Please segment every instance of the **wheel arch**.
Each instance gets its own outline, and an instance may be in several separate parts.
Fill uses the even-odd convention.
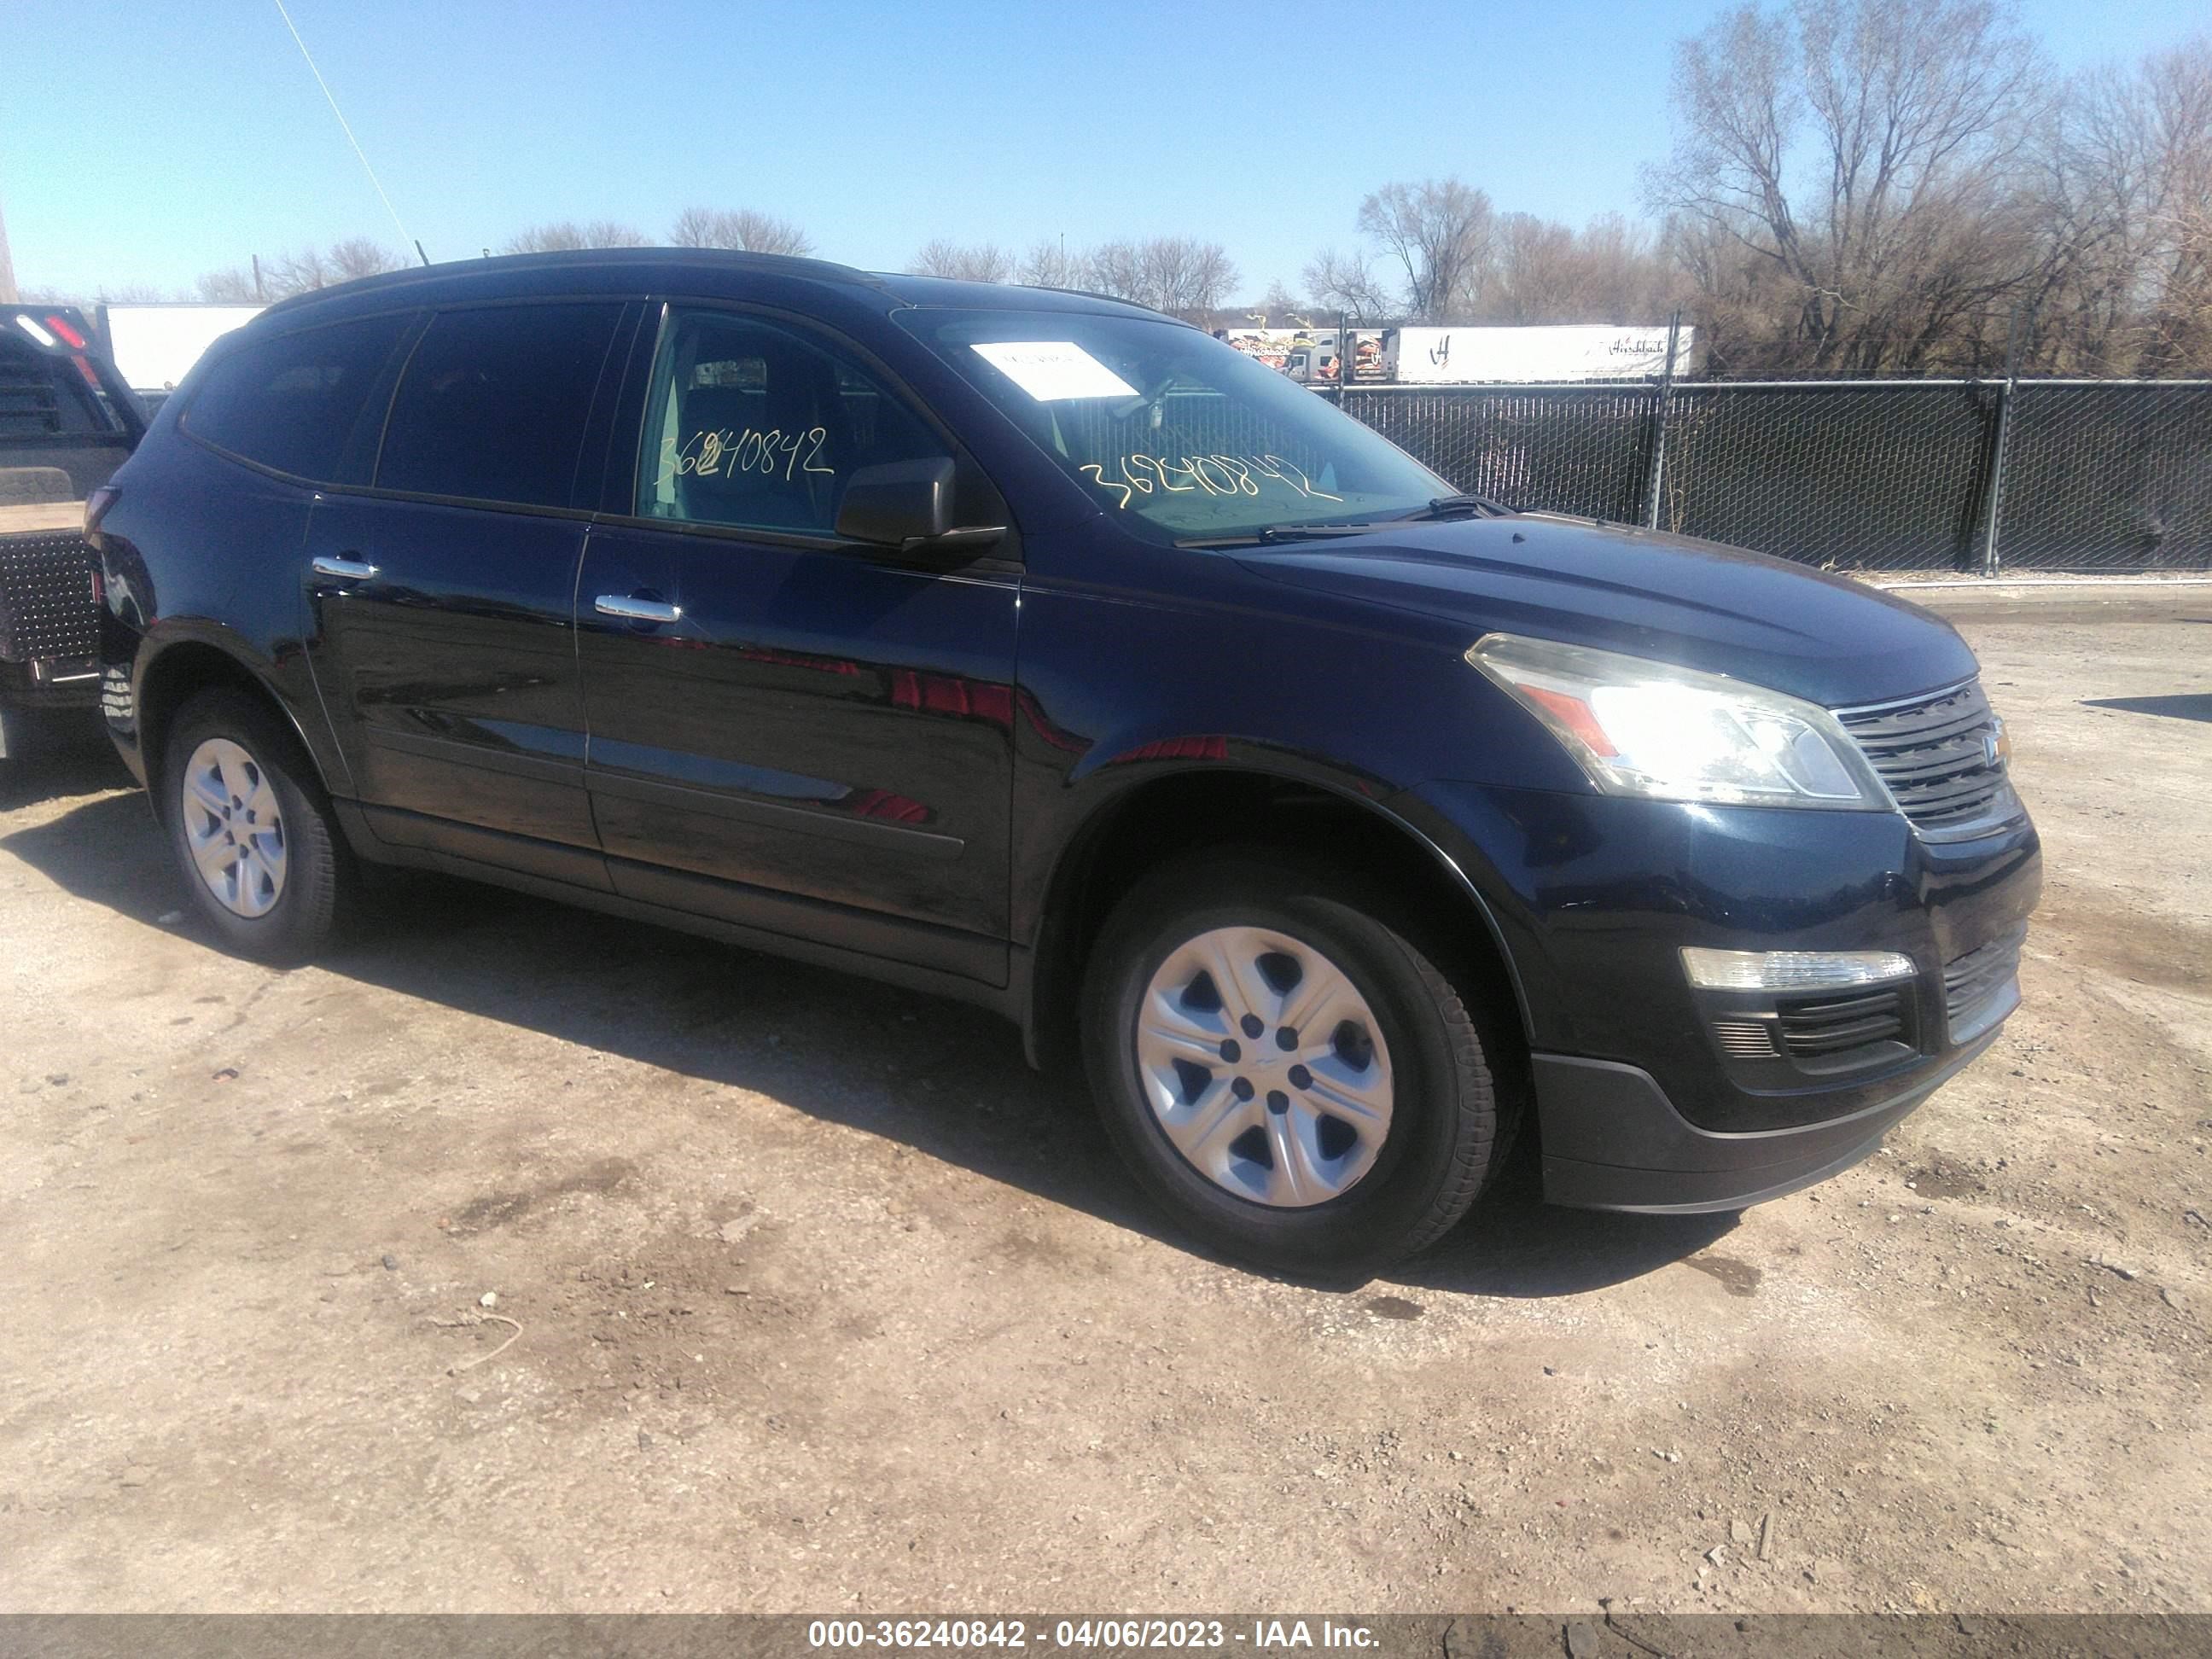
[[[1486,981],[1482,988],[1503,993],[1524,1051],[1532,1029],[1527,994],[1495,914],[1472,872],[1388,805],[1354,786],[1261,767],[1172,769],[1125,785],[1092,805],[1058,849],[1039,908],[1029,969],[1024,1040],[1030,1062],[1043,1070],[1067,1061],[1077,1051],[1077,1010],[1090,950],[1121,891],[1157,862],[1214,846],[1259,842],[1309,853],[1320,849],[1419,902],[1437,923],[1471,915],[1480,925],[1451,934],[1456,967]]]
[[[166,748],[176,714],[191,697],[206,690],[226,687],[249,696],[274,712],[299,744],[325,793],[333,793],[313,741],[290,703],[240,651],[204,635],[195,634],[175,638],[151,647],[140,659],[134,703],[137,738],[150,799],[157,817],[167,823]]]

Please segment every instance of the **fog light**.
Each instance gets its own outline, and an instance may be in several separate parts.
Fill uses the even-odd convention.
[[[1686,947],[1680,952],[1689,981],[1704,989],[1788,992],[1854,987],[1911,977],[1916,970],[1911,958],[1899,953],[1886,951],[1745,951]]]

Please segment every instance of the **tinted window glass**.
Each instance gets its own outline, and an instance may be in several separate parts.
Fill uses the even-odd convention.
[[[830,535],[845,483],[857,468],[890,462],[946,457],[947,447],[931,427],[843,351],[776,325],[724,313],[678,313],[665,333],[647,407],[637,512],[645,517]]]
[[[386,489],[544,507],[567,507],[593,392],[621,312],[618,304],[567,303],[453,312],[436,316],[409,361],[393,403],[375,482]]]
[[[231,351],[210,367],[184,416],[183,425],[193,435],[240,456],[290,474],[324,482],[343,479],[349,453],[364,459],[372,447],[383,409],[369,407],[370,396],[412,318],[398,314],[284,334]]]

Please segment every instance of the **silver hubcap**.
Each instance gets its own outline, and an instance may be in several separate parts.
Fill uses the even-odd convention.
[[[264,915],[276,904],[283,891],[288,864],[285,830],[275,793],[266,774],[246,750],[229,738],[210,738],[198,745],[188,762],[181,784],[180,802],[186,844],[198,873],[211,893],[231,912],[247,919]]]
[[[1239,1197],[1279,1207],[1304,1207],[1340,1196],[1369,1172],[1388,1135],[1394,1099],[1390,1060],[1378,1023],[1366,1001],[1343,971],[1314,947],[1286,934],[1255,927],[1227,927],[1201,933],[1171,952],[1152,976],[1140,1006],[1135,1038],[1136,1059],[1147,1099],[1171,1143],[1200,1173]]]

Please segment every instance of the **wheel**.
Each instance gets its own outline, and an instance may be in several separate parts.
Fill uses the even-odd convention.
[[[0,761],[23,759],[30,748],[28,717],[21,710],[0,708]]]
[[[167,742],[161,780],[168,798],[162,816],[193,903],[230,950],[279,966],[310,958],[331,934],[355,875],[313,766],[293,735],[265,705],[240,692],[220,689],[200,693],[179,709]]]
[[[1103,927],[1086,976],[1084,1044],[1089,1077],[1111,1136],[1140,1181],[1182,1223],[1223,1251],[1267,1267],[1303,1273],[1370,1273],[1441,1237],[1472,1205],[1498,1161],[1500,1112],[1484,1029],[1393,900],[1306,860],[1258,850],[1206,855],[1161,870],[1133,888]]]

